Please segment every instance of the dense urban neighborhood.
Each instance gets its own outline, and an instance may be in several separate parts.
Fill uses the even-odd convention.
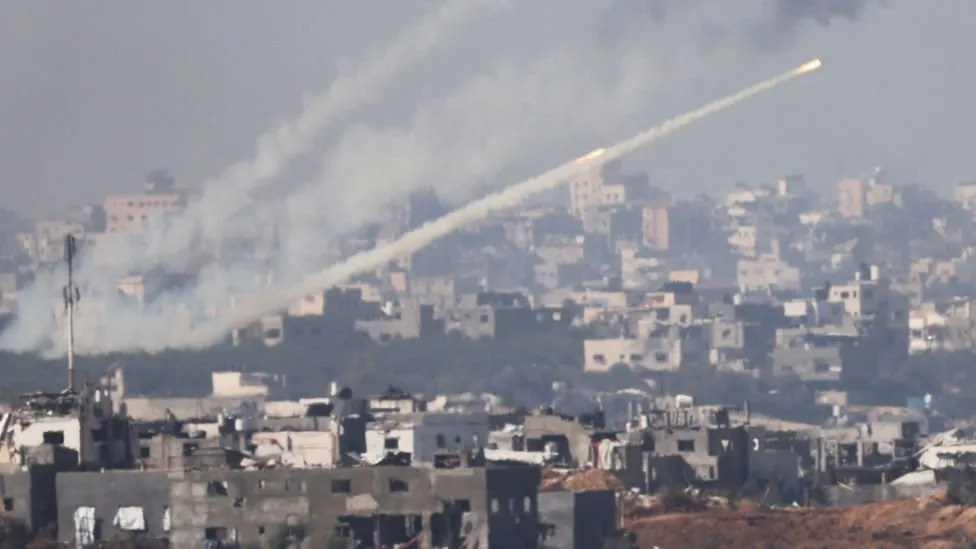
[[[676,199],[615,162],[570,181],[566,195],[501,215],[356,279],[316,293],[230,333],[224,343],[208,350],[80,357],[77,390],[63,392],[64,362],[7,354],[9,404],[0,426],[4,517],[20,522],[25,536],[56,532],[56,539],[88,544],[110,540],[166,540],[174,546],[211,545],[334,547],[570,547],[629,546],[654,532],[639,519],[657,506],[727,506],[736,499],[758,501],[763,508],[836,507],[932,495],[963,482],[975,444],[967,427],[975,394],[967,388],[976,333],[973,255],[976,185],[963,183],[946,199],[918,185],[898,185],[881,168],[837,183],[835,193],[817,194],[797,175],[766,185],[736,184],[723,196]],[[193,197],[156,171],[143,192],[112,196],[71,219],[25,223],[6,246],[3,300],[8,316],[17,314],[18,294],[39,273],[64,262],[66,233],[83,249],[116,230],[135,230],[150,217],[180,211]],[[390,208],[389,220],[335,246],[337,258],[379,244],[436,218],[448,209],[433,192],[418,192]],[[117,279],[118,295],[144,308],[193,273],[157,273]],[[83,297],[77,307],[96,307]]]

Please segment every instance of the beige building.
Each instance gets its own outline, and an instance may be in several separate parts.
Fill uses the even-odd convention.
[[[894,202],[895,198],[895,191],[893,185],[881,183],[875,183],[877,184],[870,185],[865,195],[865,201],[868,206],[875,206],[883,204],[890,204]]]
[[[971,211],[976,210],[976,181],[971,181],[969,182],[961,182],[956,185],[954,191],[954,199],[965,209]]]
[[[628,201],[626,185],[612,183],[619,178],[622,164],[618,161],[614,161],[580,175],[570,183],[571,213],[580,218],[588,208],[608,204],[620,204]]]
[[[837,183],[838,193],[838,211],[845,217],[862,217],[865,213],[867,185],[863,180],[857,179],[844,179]]]
[[[643,243],[654,250],[659,251],[666,251],[669,247],[669,226],[668,207],[664,204],[652,204],[644,206],[642,213],[642,229]]]
[[[152,216],[165,213],[174,213],[182,211],[185,207],[185,199],[182,193],[175,192],[158,193],[112,194],[107,196],[104,202],[104,207],[106,218],[106,232],[113,232],[133,230],[141,230]]]

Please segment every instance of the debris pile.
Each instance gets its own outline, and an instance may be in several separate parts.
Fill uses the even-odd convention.
[[[597,469],[568,470],[544,469],[540,483],[539,492],[566,491],[581,492],[607,490],[619,491],[627,489],[622,481],[611,472]]]

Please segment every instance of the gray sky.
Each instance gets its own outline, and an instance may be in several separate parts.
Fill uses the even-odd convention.
[[[294,0],[283,3],[248,1],[178,2],[63,2],[39,1],[0,4],[0,185],[2,204],[33,215],[52,215],[73,204],[100,201],[104,193],[138,188],[151,168],[168,167],[180,182],[198,183],[250,154],[257,135],[300,109],[302,96],[325,88],[338,70],[429,10],[435,0]],[[798,29],[796,44],[773,53],[744,50],[734,55],[702,49],[712,43],[697,32],[717,22],[734,30],[760,10],[761,0],[724,3],[690,0],[692,15],[669,12],[662,22],[628,15],[630,46],[640,45],[690,69],[663,82],[631,122],[594,129],[594,134],[647,125],[820,55],[826,62],[825,70],[699,125],[627,161],[649,169],[657,182],[675,192],[716,191],[736,180],[767,181],[787,172],[805,172],[817,188],[826,188],[841,176],[858,174],[877,164],[888,166],[897,182],[925,181],[944,191],[958,180],[976,177],[968,158],[976,113],[968,103],[976,88],[968,26],[976,17],[976,4],[970,0],[893,0],[887,8],[866,9],[859,22],[839,20],[823,28],[811,22]],[[600,32],[601,11],[613,0],[514,0],[507,14],[481,17],[421,66],[409,71],[383,103],[350,121],[395,125],[407,121],[414,105],[446,94],[499,61],[526,57],[584,34]],[[328,136],[307,164],[317,169],[331,142]],[[312,169],[289,175],[295,179],[318,172]],[[603,55],[615,55],[611,38]],[[719,50],[732,48],[719,40]]]

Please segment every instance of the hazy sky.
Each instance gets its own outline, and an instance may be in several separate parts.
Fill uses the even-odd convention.
[[[976,90],[969,25],[976,19],[976,3],[971,0],[890,0],[888,7],[869,6],[856,23],[840,19],[825,27],[809,21],[797,29],[797,41],[772,52],[744,47],[729,55],[736,42],[715,28],[735,32],[763,11],[764,0],[722,1],[686,0],[688,7],[662,12],[642,8],[614,18],[613,0],[514,0],[505,14],[483,16],[423,64],[408,72],[381,105],[352,120],[383,126],[407,123],[414,105],[443,96],[496,63],[528,57],[581,36],[599,35],[603,56],[615,56],[620,42],[648,48],[671,64],[644,108],[594,131],[594,135],[645,126],[818,56],[825,60],[824,70],[699,125],[627,161],[650,169],[655,181],[675,192],[718,191],[736,180],[769,181],[786,172],[802,172],[819,188],[879,164],[889,168],[897,182],[925,181],[945,190],[958,180],[976,177],[969,155],[976,113],[969,102]],[[104,193],[137,189],[150,169],[166,166],[180,182],[197,183],[250,154],[257,135],[300,110],[303,96],[324,89],[336,73],[431,9],[436,0],[294,0],[282,3],[250,1],[62,2],[40,1],[0,3],[0,204],[34,215],[52,215],[73,204],[100,201]],[[318,169],[331,141],[328,137],[306,163]],[[305,177],[319,170],[311,169],[288,176]],[[801,5],[811,0],[785,0]]]

